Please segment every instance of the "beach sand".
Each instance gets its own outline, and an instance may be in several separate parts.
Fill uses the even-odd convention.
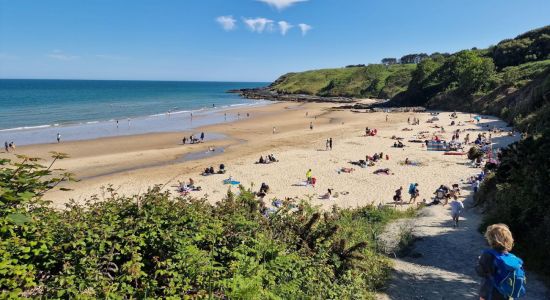
[[[443,155],[443,152],[428,151],[419,143],[406,142],[420,132],[437,133],[448,141],[456,129],[469,130],[471,142],[477,135],[479,129],[487,130],[488,126],[505,127],[505,123],[494,118],[483,118],[479,124],[468,123],[464,126],[450,126],[450,112],[440,112],[438,122],[426,123],[432,116],[428,113],[354,113],[348,110],[333,110],[334,104],[320,103],[275,103],[271,105],[229,111],[230,114],[240,113],[242,120],[196,129],[194,133],[206,132],[206,143],[191,145],[181,145],[182,136],[189,136],[191,132],[151,134],[52,144],[33,145],[17,148],[18,154],[47,158],[50,150],[70,154],[70,158],[59,161],[55,166],[76,174],[80,181],[63,185],[74,190],[69,192],[51,191],[45,197],[59,207],[71,199],[80,202],[94,194],[101,194],[101,187],[110,184],[121,194],[130,195],[142,192],[154,184],[161,184],[175,194],[178,181],[187,181],[191,177],[203,191],[190,193],[194,197],[206,197],[211,201],[218,201],[226,195],[229,186],[221,182],[230,176],[256,192],[263,181],[271,187],[265,199],[268,204],[273,198],[296,197],[311,200],[313,204],[328,208],[334,205],[350,207],[372,203],[390,204],[395,190],[402,186],[405,201],[409,199],[407,192],[410,183],[418,183],[420,192],[419,201],[430,199],[434,190],[442,184],[457,183],[480,171],[463,164],[467,162],[466,156]],[[376,153],[389,154],[389,160],[384,159],[372,167],[362,168],[348,163]],[[228,171],[225,175],[199,176],[206,167],[212,166],[217,170],[220,163],[224,163]],[[300,186],[308,169],[312,169],[313,176],[318,180],[316,186]],[[261,155],[273,154],[280,162],[270,164],[255,164]],[[494,142],[504,145],[518,138],[500,134],[493,134]],[[328,200],[318,198],[330,188],[340,196]],[[392,136],[402,137],[406,148],[394,148]],[[374,175],[373,170],[389,167],[393,175]],[[366,126],[378,129],[378,135],[365,138]],[[469,121],[471,115],[459,113],[455,123]],[[421,162],[422,166],[410,166],[400,164],[407,158],[412,161]],[[333,138],[333,151],[325,151],[325,140]],[[407,118],[420,118],[420,125],[407,125]],[[209,140],[210,133],[223,134],[225,138]],[[337,172],[343,167],[354,168],[352,173]],[[434,125],[444,126],[446,133],[441,133]],[[0,157],[14,158],[12,154],[0,153]],[[217,148],[216,153],[209,153],[208,147]],[[190,154],[198,159],[189,160],[184,157]],[[468,132],[462,132],[460,137],[461,141]],[[413,131],[403,131],[407,127]],[[310,121],[314,128],[310,130]]]

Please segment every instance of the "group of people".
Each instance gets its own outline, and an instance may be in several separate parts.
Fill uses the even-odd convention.
[[[9,143],[6,140],[5,142],[5,150],[8,154],[11,151],[15,151],[16,149],[15,143],[13,141]]]
[[[187,195],[189,192],[194,191],[200,191],[201,189],[201,187],[199,186],[195,186],[195,183],[193,179],[191,178],[189,178],[189,183],[183,182],[179,182],[178,187],[178,192],[183,195]]]
[[[201,175],[206,176],[212,175],[215,174],[224,174],[226,173],[226,169],[224,164],[223,163],[219,165],[219,169],[217,172],[213,169],[215,168],[211,166],[205,169]]]
[[[333,145],[333,141],[332,138],[328,138],[330,139],[327,139],[325,144],[326,148],[325,149],[326,151],[331,150],[332,150]]]
[[[259,164],[267,164],[275,162],[276,162],[280,161],[276,159],[273,154],[268,154],[264,159],[264,156],[260,156],[259,160],[258,161]]]
[[[202,133],[201,131],[200,138],[196,138],[193,133],[188,137],[190,138],[184,137],[183,136],[182,142],[184,145],[188,142],[190,144],[194,144],[204,142],[205,135],[203,131]]]
[[[365,132],[365,136],[375,136],[377,133],[377,129],[371,129],[368,127],[366,127]]]
[[[414,117],[413,117],[412,122],[410,116],[407,120],[408,124],[411,125],[418,125],[420,124],[420,120],[418,118]]]

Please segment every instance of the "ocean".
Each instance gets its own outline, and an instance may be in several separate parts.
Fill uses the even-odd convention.
[[[57,132],[61,134],[63,140],[79,140],[122,135],[186,130],[235,118],[235,116],[225,117],[221,112],[230,108],[246,105],[262,105],[267,102],[243,99],[236,94],[225,93],[231,89],[262,87],[269,83],[233,82],[197,82],[151,81],[87,80],[38,80],[0,79],[0,142],[13,141],[19,145],[54,142]]]

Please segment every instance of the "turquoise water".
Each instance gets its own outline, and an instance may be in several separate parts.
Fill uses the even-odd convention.
[[[34,80],[0,79],[0,141],[13,141],[20,145],[27,144],[53,142],[58,132],[62,135],[62,140],[78,140],[110,136],[169,131],[178,131],[233,119],[237,116],[225,116],[220,112],[226,109],[243,105],[262,105],[263,101],[253,101],[244,99],[235,94],[226,93],[228,89],[248,88],[264,86],[268,83],[230,82],[179,82],[145,81],[59,80]]]

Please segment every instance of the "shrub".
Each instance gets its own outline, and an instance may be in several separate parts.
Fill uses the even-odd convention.
[[[48,208],[48,203],[41,199],[44,192],[71,178],[70,174],[54,175],[51,168],[41,167],[34,159],[24,158],[21,164],[3,160],[0,172],[0,297],[75,298],[171,298],[290,299],[320,298],[330,299],[370,298],[389,276],[390,260],[376,252],[374,239],[387,221],[412,214],[370,206],[354,209],[334,209],[330,212],[323,212],[305,202],[297,203],[286,202],[281,208],[267,215],[260,213],[258,202],[250,191],[240,187],[238,195],[230,192],[223,201],[211,205],[206,199],[175,198],[156,185],[143,194],[128,197],[118,195],[110,186],[105,189],[107,196],[102,202],[96,196],[81,204],[69,202],[64,210],[58,211]]]

